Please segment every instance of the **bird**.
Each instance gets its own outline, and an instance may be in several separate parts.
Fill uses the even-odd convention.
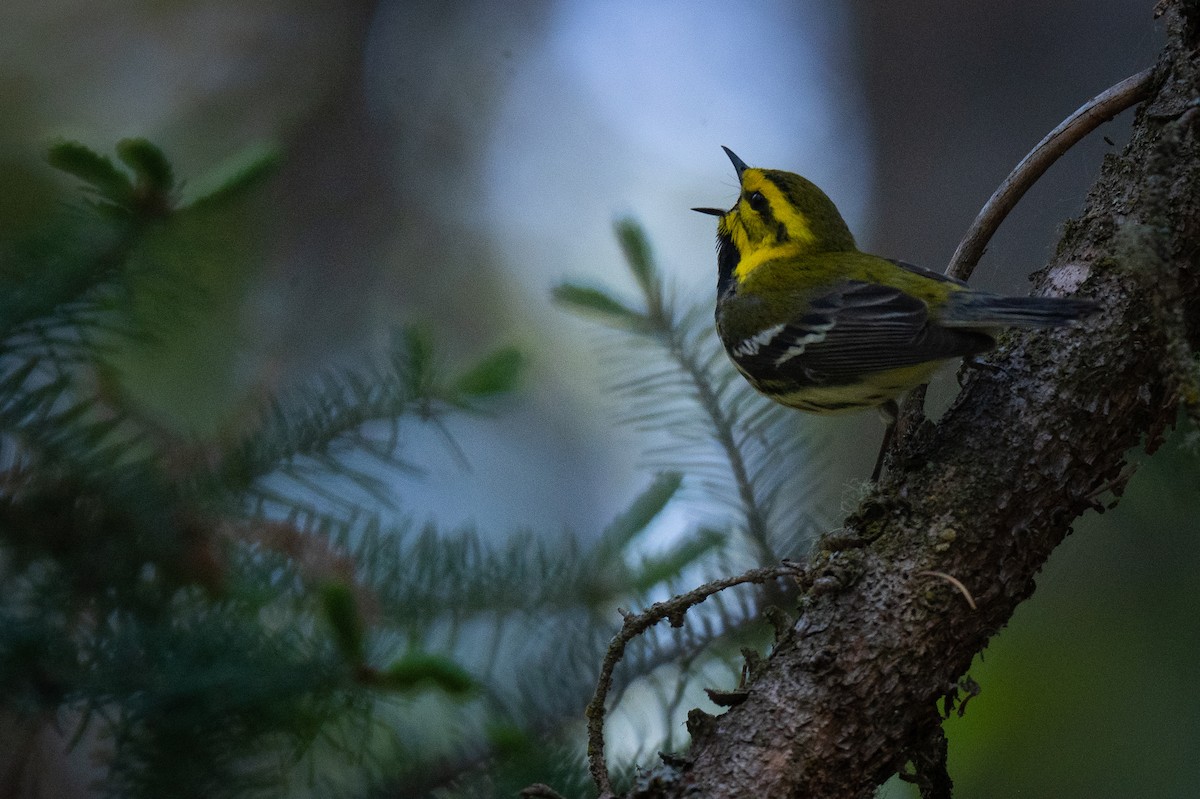
[[[878,481],[895,429],[899,396],[927,381],[940,366],[961,357],[972,358],[994,347],[998,333],[1005,328],[1049,328],[1077,324],[1100,307],[1091,299],[1036,296],[1006,296],[973,289],[965,283],[929,269],[859,251],[852,234],[832,200],[812,182],[793,172],[751,167],[725,146],[740,183],[739,196],[730,210],[701,207],[692,210],[718,217],[716,330],[733,365],[756,391],[783,405],[816,414],[837,414],[877,407],[888,426],[870,479]]]

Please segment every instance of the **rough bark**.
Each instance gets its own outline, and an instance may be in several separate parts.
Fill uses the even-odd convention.
[[[1200,58],[1197,53],[1200,2],[1160,3],[1167,17],[1168,41],[1159,63],[1156,95],[1138,109],[1131,141],[1120,156],[1110,156],[1080,218],[1067,223],[1056,256],[1037,278],[1039,292],[1066,295],[1076,293],[1100,299],[1105,308],[1079,329],[1008,335],[988,361],[999,369],[973,369],[959,398],[938,424],[909,438],[890,472],[836,535],[821,542],[811,566],[798,620],[777,645],[742,703],[714,720],[693,716],[691,752],[641,779],[632,797],[863,797],[911,761],[926,796],[948,796],[938,709],[990,639],[1034,590],[1034,577],[1079,515],[1120,491],[1128,453],[1140,445],[1152,450],[1184,404],[1197,401],[1194,352],[1200,336]],[[929,572],[951,575],[967,588],[977,608],[950,581]]]

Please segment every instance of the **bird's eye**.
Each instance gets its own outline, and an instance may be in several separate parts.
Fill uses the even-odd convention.
[[[756,191],[749,194],[746,199],[751,208],[758,212],[764,211],[768,205],[767,200],[761,192]]]

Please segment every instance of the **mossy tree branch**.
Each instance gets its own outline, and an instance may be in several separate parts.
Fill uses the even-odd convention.
[[[1157,67],[1153,92],[1137,113],[1131,140],[1122,155],[1109,157],[1080,218],[1067,224],[1055,258],[1036,278],[1040,293],[1095,296],[1105,307],[1084,329],[1009,335],[991,357],[998,370],[976,370],[942,421],[905,441],[891,472],[810,561],[811,588],[802,599],[800,616],[739,705],[704,727],[688,754],[638,784],[631,797],[869,797],[876,786],[911,762],[925,796],[949,795],[932,707],[957,695],[957,686],[975,657],[1035,588],[1034,578],[1076,518],[1123,484],[1129,452],[1141,445],[1152,452],[1183,406],[1197,403],[1196,352],[1200,339],[1200,3],[1180,0],[1158,4],[1167,19],[1168,40]],[[964,585],[978,606],[973,609],[954,586],[930,572],[948,574]]]

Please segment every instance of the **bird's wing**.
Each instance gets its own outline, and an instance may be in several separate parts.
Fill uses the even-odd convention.
[[[930,321],[926,304],[921,300],[898,289],[882,284],[848,281],[815,298],[804,312],[786,322],[761,331],[730,348],[739,365],[758,376],[778,378],[809,385],[834,385],[853,382],[865,374],[982,352],[994,343],[986,333],[964,329],[948,329]]]

